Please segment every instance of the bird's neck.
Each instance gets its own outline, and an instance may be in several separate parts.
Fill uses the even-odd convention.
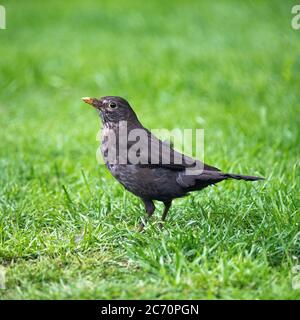
[[[133,121],[135,122],[130,121],[126,121],[122,120],[124,121],[114,122],[104,122],[103,125],[103,129],[109,129],[116,130],[127,129],[128,133],[130,130],[137,129],[145,129],[142,124],[138,121]]]

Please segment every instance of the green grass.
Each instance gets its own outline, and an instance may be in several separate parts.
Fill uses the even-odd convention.
[[[0,267],[6,274],[6,289],[0,289],[0,299],[132,298],[221,299],[300,299],[300,291],[292,289],[292,267],[300,263],[299,161],[300,33],[290,27],[292,1],[157,1],[75,1],[3,1],[7,12],[7,30],[0,30]],[[81,96],[98,96],[117,95],[126,97],[132,104],[145,125],[150,128],[205,128],[205,161],[226,171],[265,176],[266,181],[254,183],[231,181],[175,201],[164,229],[157,227],[162,205],[142,235],[135,231],[145,210],[139,200],[124,190],[96,160],[96,135],[100,126],[96,113],[80,101]]]

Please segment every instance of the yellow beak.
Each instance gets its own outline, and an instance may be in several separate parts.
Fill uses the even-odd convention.
[[[83,97],[82,100],[86,103],[92,105],[93,105],[94,99],[89,97]]]

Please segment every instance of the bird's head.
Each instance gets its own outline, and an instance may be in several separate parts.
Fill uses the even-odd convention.
[[[86,97],[81,99],[86,103],[91,105],[98,110],[103,123],[106,124],[112,123],[117,123],[121,121],[133,121],[137,119],[136,115],[132,108],[126,100],[120,97],[116,96],[106,96],[99,99]]]

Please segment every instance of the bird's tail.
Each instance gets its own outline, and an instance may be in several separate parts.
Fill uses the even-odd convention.
[[[226,174],[223,175],[228,179],[232,179],[241,180],[252,181],[263,180],[266,178],[254,176],[250,176],[237,174],[226,173]]]

